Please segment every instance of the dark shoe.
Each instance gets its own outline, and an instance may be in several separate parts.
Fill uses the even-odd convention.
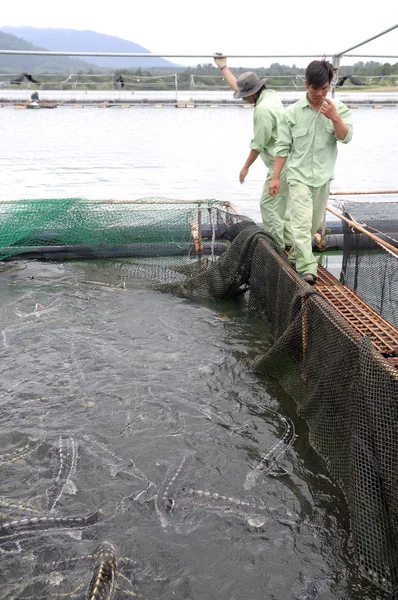
[[[313,285],[316,283],[317,277],[310,273],[304,273],[306,274],[302,274],[301,277],[303,280],[311,285]]]

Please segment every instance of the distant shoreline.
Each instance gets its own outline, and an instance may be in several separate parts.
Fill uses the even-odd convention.
[[[118,107],[151,106],[162,107],[173,106],[189,108],[202,107],[243,107],[250,108],[250,105],[241,100],[235,100],[230,91],[204,91],[196,90],[184,91],[174,90],[164,91],[142,90],[136,91],[114,90],[43,90],[39,90],[40,100],[44,103],[55,103],[58,107],[65,106],[99,106],[105,108]],[[339,100],[352,107],[361,106],[376,107],[380,106],[393,107],[398,107],[398,87],[392,88],[377,88],[377,91],[362,90],[348,91],[336,90],[335,99]],[[25,104],[29,101],[32,91],[28,89],[11,90],[3,88],[0,92],[0,105],[6,107]],[[286,106],[304,97],[304,90],[288,91],[281,91],[275,90],[283,103]]]

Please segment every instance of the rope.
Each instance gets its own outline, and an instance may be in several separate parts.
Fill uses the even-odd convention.
[[[215,254],[215,230],[213,216],[213,211],[214,213],[213,207],[209,209],[210,217],[210,221],[212,233],[211,253],[211,261],[214,262]]]

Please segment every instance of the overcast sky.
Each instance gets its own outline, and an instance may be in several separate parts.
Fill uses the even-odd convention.
[[[127,39],[143,46],[153,53],[167,55],[200,54],[202,58],[170,59],[174,62],[193,65],[213,60],[205,58],[217,51],[235,55],[277,55],[281,58],[255,60],[230,58],[230,66],[268,66],[272,62],[305,66],[312,58],[282,58],[282,55],[329,55],[341,52],[398,24],[398,2],[394,0],[375,0],[367,2],[356,0],[330,0],[314,2],[290,0],[268,2],[260,0],[225,2],[214,0],[203,0],[195,2],[184,0],[116,0],[107,3],[93,0],[70,0],[61,3],[51,0],[29,1],[21,2],[3,1],[0,16],[0,26],[23,26],[86,29]],[[353,54],[389,55],[398,56],[398,27],[380,38],[352,51]],[[348,64],[372,58],[345,58],[341,65]],[[380,62],[397,63],[398,58],[374,58]]]

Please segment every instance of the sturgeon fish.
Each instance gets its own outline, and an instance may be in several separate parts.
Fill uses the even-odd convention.
[[[285,429],[281,437],[263,457],[258,465],[252,470],[247,473],[243,489],[248,490],[255,486],[260,473],[276,476],[283,474],[286,474],[286,471],[278,465],[277,461],[292,444],[296,438],[294,423],[291,419],[282,415],[278,414],[279,417],[285,426]]]
[[[167,528],[169,524],[169,515],[175,503],[176,490],[176,486],[181,477],[183,470],[183,468],[188,459],[193,455],[187,454],[182,460],[176,469],[174,465],[169,468],[163,481],[155,497],[155,508],[160,520],[161,525],[163,528]]]
[[[43,511],[40,510],[30,505],[20,503],[18,501],[3,497],[0,497],[0,519],[6,520],[10,515],[15,516],[20,516],[25,517],[27,514],[32,515],[39,515],[43,516]]]
[[[50,512],[53,512],[63,493],[67,491],[72,494],[76,493],[76,487],[71,478],[75,472],[77,461],[77,448],[74,439],[70,436],[64,437],[60,436],[58,449],[60,463],[58,473],[54,485],[48,494],[49,499],[48,504]]]
[[[126,283],[124,282],[119,283],[121,284],[115,285],[104,282],[91,280],[87,280],[82,282],[83,283],[88,285],[99,286],[110,291],[122,290],[126,289]]]
[[[102,511],[97,511],[83,517],[56,517],[50,516],[25,518],[4,523],[0,525],[0,544],[17,538],[21,538],[36,534],[43,534],[57,530],[82,529],[96,524],[99,520]]]
[[[92,577],[84,600],[111,600],[116,586],[117,568],[117,564],[114,546],[109,542],[104,541],[99,546],[94,558],[94,563]]]
[[[43,441],[33,438],[31,442],[17,448],[12,452],[0,455],[0,465],[5,464],[16,462],[25,458],[31,454],[35,451],[42,445]]]
[[[247,521],[251,526],[261,527],[268,519],[266,506],[257,504],[253,502],[213,492],[185,487],[182,475],[186,481],[186,464],[188,459],[192,458],[192,454],[188,454],[182,460],[180,464],[169,469],[164,480],[159,489],[155,499],[156,510],[163,528],[167,528],[170,524],[173,514],[180,509],[184,511],[190,509],[197,515],[199,508],[202,512],[221,514],[232,514]]]
[[[261,527],[268,519],[266,506],[262,504],[261,505],[254,502],[221,494],[217,492],[211,492],[207,490],[193,489],[187,489],[184,496],[178,499],[178,505],[182,507],[190,506],[199,507],[207,512],[211,512],[219,514],[231,514],[237,517],[245,520],[252,526],[257,527]]]

